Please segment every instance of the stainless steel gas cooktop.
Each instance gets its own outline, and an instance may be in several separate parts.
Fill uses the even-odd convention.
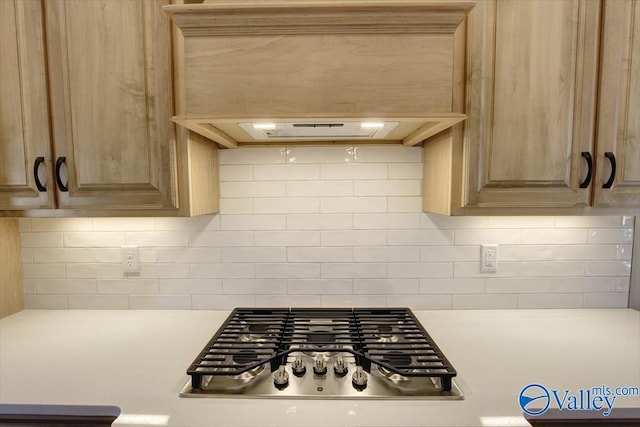
[[[463,399],[463,393],[453,380],[456,371],[410,310],[406,308],[302,309],[280,309],[236,308],[186,371],[191,378],[179,395],[186,397],[255,397],[322,398],[452,399]]]

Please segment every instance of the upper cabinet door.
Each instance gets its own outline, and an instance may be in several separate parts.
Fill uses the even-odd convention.
[[[491,0],[478,2],[468,17],[467,86],[467,121],[465,125],[466,169],[466,198],[462,206],[493,207],[565,207],[584,206],[589,203],[589,188],[580,188],[587,175],[586,153],[590,153],[593,145],[597,79],[600,1]]]
[[[609,0],[604,3],[602,50],[597,142],[597,172],[594,184],[594,206],[640,208],[640,4],[636,1]]]
[[[0,1],[0,109],[0,210],[16,210],[53,207],[55,187],[51,179],[51,168],[49,115],[47,95],[44,45],[42,4],[40,0]]]
[[[58,208],[143,209],[176,206],[175,159],[175,137],[172,123],[171,36],[170,21],[161,10],[166,1],[155,0],[133,1],[91,0],[50,0],[45,2],[51,100],[51,112],[57,177],[68,190],[59,192]]]

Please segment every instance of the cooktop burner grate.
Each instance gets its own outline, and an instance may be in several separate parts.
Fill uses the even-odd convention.
[[[387,376],[397,375],[406,378],[423,377],[439,380],[443,391],[451,391],[452,379],[457,373],[433,340],[408,308],[392,308],[317,309],[313,308],[287,309],[236,308],[186,371],[195,390],[203,387],[203,378],[219,376],[240,376],[264,369],[267,364],[273,372],[286,365],[290,353],[319,354],[343,353],[352,355],[355,359],[355,364],[368,373],[375,368]]]

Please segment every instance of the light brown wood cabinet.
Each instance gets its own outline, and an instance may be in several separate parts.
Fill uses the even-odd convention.
[[[217,194],[205,195],[205,209],[193,213],[190,201],[189,175],[194,173],[194,162],[205,162],[211,169],[203,172],[209,180],[217,181],[215,165],[218,153],[212,143],[204,157],[190,158],[190,146],[201,146],[184,132],[177,135],[171,118],[174,113],[172,75],[172,31],[170,21],[161,8],[168,0],[119,1],[115,0],[29,0],[3,3],[1,8],[19,12],[1,15],[10,28],[3,28],[3,75],[5,68],[4,49],[21,59],[20,50],[27,50],[39,68],[31,69],[29,64],[20,64],[15,71],[10,61],[5,65],[14,80],[33,80],[33,84],[5,100],[4,90],[15,82],[3,82],[1,145],[12,151],[5,154],[3,147],[1,184],[21,185],[31,197],[28,203],[13,196],[14,190],[4,185],[0,189],[0,210],[20,210],[36,208],[51,208],[84,214],[167,215],[209,213],[217,210]],[[44,158],[40,170],[45,191],[37,191],[33,166],[39,156]],[[23,111],[22,126],[14,129],[20,118],[4,114],[5,110]],[[31,44],[15,43],[15,36],[36,39]],[[42,117],[32,129],[34,120],[24,112]],[[30,15],[19,14],[21,9],[28,9]],[[11,166],[5,174],[4,162]]]
[[[466,68],[465,90],[460,92],[458,101],[469,116],[465,123],[425,143],[424,211],[448,214],[493,214],[578,213],[589,207],[637,207],[640,200],[640,151],[638,139],[639,115],[638,61],[634,64],[630,57],[638,54],[638,15],[636,2],[576,0],[552,2],[544,1],[491,0],[478,2],[467,18],[466,36],[460,36],[456,47]],[[602,188],[612,175],[610,158],[616,156],[617,170],[609,188]],[[450,180],[438,178],[449,173]]]
[[[51,165],[51,147],[45,54],[43,12],[40,0],[10,1],[0,1],[0,77],[0,168],[0,210],[9,209],[52,208],[55,202],[53,191],[39,191],[33,171],[37,161],[44,163],[37,168],[42,175],[41,181],[50,187],[52,175],[47,173]]]

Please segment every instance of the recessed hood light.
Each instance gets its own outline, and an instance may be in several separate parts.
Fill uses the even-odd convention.
[[[374,139],[384,139],[399,123],[398,121],[374,122],[327,120],[307,120],[298,122],[255,123],[241,122],[236,124],[251,136],[255,141],[282,141],[295,140],[299,141],[346,140],[361,139],[365,140]]]

